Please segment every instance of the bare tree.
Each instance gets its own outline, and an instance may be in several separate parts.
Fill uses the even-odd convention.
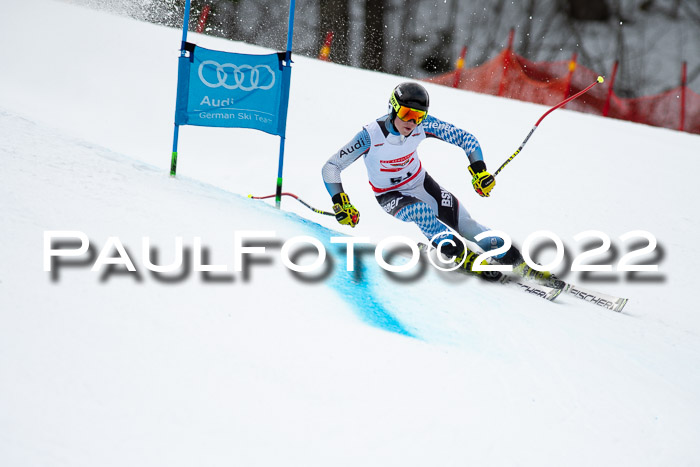
[[[525,56],[529,55],[531,46],[533,43],[533,23],[532,19],[535,15],[536,0],[527,0],[524,2],[525,6],[524,16],[525,14],[525,26],[521,34],[522,38],[520,44],[519,53]]]
[[[242,26],[239,13],[240,9],[240,0],[212,0],[212,15],[211,23],[214,30],[224,37],[235,40],[241,37],[241,28]]]
[[[510,29],[512,25],[503,24],[504,18],[503,11],[505,6],[506,0],[498,0],[491,3],[489,9],[485,8],[477,14],[472,17],[471,25],[473,28],[470,43],[482,34],[485,39],[485,44],[479,48],[476,63],[481,64],[490,58],[503,48],[504,29]]]
[[[443,73],[451,70],[453,65],[453,58],[451,54],[454,45],[456,41],[455,37],[458,32],[456,25],[456,20],[458,16],[459,4],[457,1],[452,1],[449,6],[448,19],[447,23],[437,32],[438,39],[421,63],[421,68],[429,73]]]
[[[387,7],[387,0],[365,0],[364,41],[361,57],[361,66],[364,68],[379,71],[385,71],[383,58],[385,50],[385,14]]]
[[[567,12],[572,19],[586,21],[607,21],[611,16],[610,10],[605,0],[567,0],[566,2],[568,7]]]
[[[328,32],[333,32],[333,39],[331,51],[331,60],[336,63],[349,64],[349,39],[350,17],[350,9],[348,0],[320,0],[319,9],[319,22],[317,38],[316,42],[318,51],[322,46]]]
[[[329,29],[335,34],[330,59],[337,62],[419,79],[431,74],[451,69],[462,45],[468,45],[467,66],[478,66],[497,55],[505,46],[510,28],[516,29],[514,51],[533,61],[565,61],[576,51],[581,65],[603,74],[610,72],[615,59],[620,62],[615,88],[620,95],[630,97],[659,92],[678,84],[681,61],[688,61],[688,85],[697,92],[700,81],[700,0],[413,0],[409,3],[404,0],[296,0],[294,53],[316,56]],[[190,29],[194,29],[200,12],[206,4],[212,7],[207,33],[281,50],[285,44],[289,0],[192,0]],[[186,0],[71,0],[75,2],[97,3],[118,6],[129,15],[180,28]]]

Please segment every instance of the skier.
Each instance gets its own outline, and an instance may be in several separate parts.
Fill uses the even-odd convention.
[[[485,251],[501,247],[504,241],[498,237],[489,237],[476,241],[475,236],[490,229],[474,220],[460,201],[451,193],[438,184],[423,167],[417,153],[417,146],[427,138],[436,138],[460,147],[465,151],[470,163],[468,169],[472,177],[473,188],[481,197],[488,197],[496,184],[495,178],[488,172],[479,142],[472,134],[428,114],[429,96],[425,88],[418,83],[406,82],[395,87],[389,99],[389,113],[368,124],[326,162],[322,169],[322,176],[333,203],[333,208],[337,221],[341,224],[354,227],[359,223],[360,213],[352,204],[341,183],[341,172],[362,156],[366,166],[370,185],[378,202],[387,213],[402,221],[415,223],[421,231],[437,247],[440,240],[448,240],[439,250],[467,270],[481,275],[481,271],[472,271],[472,265],[477,255],[452,235],[450,228]],[[513,265],[515,273],[544,282],[551,276],[529,268],[516,248],[512,246],[506,253],[495,257],[500,263]]]

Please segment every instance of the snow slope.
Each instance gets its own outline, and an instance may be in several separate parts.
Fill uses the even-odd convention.
[[[634,279],[620,273],[583,276],[561,270],[572,281],[632,299],[622,315],[564,297],[550,304],[515,291],[429,270],[408,281],[388,277],[365,252],[358,274],[347,273],[341,261],[332,262],[323,276],[292,275],[279,260],[279,244],[298,235],[314,236],[338,257],[330,236],[369,236],[374,243],[397,234],[420,240],[417,230],[384,214],[372,197],[360,162],[343,173],[345,186],[363,218],[352,232],[286,198],[281,211],[245,195],[272,193],[276,176],[278,139],[260,132],[183,127],[177,179],[168,177],[180,32],[52,0],[3,2],[7,18],[33,18],[32,22],[9,21],[0,32],[5,66],[0,68],[0,216],[0,465],[545,465],[695,465],[699,463],[700,320],[693,302],[694,268],[700,258],[696,237],[700,137],[560,110],[546,118],[523,152],[500,175],[492,198],[479,199],[470,188],[464,154],[444,143],[429,141],[420,147],[424,165],[441,184],[455,193],[480,222],[508,232],[519,243],[536,230],[549,229],[564,240],[570,259],[582,250],[573,235],[593,228],[611,236],[616,254],[602,258],[613,265],[630,246],[617,238],[628,230],[648,230],[659,240],[657,251],[641,259],[659,264],[659,272]],[[325,210],[330,204],[319,175],[321,164],[365,123],[385,111],[388,92],[402,79],[297,57],[293,68],[284,189]],[[430,86],[433,114],[470,130],[479,138],[492,171],[513,152],[543,110],[541,106]],[[228,272],[152,274],[143,265],[142,237],[149,237],[162,265],[172,260],[177,236],[182,237],[191,262],[195,239],[200,236],[208,264],[228,265]],[[89,236],[92,254],[53,274],[43,270],[43,243],[45,230],[78,230]],[[232,272],[234,234],[247,230],[277,232],[246,274]],[[113,235],[122,241],[139,272],[89,267]],[[208,48],[255,53],[264,49],[193,34],[189,39]],[[337,112],[350,102],[353,112]]]

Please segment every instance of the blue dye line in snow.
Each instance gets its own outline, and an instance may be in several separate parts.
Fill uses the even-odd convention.
[[[354,277],[355,273],[346,271],[343,263],[336,268],[330,285],[348,302],[363,321],[378,328],[410,337],[414,337],[389,310],[376,300],[376,292],[372,290],[372,281],[368,277],[368,270],[364,265],[358,266],[360,280]]]
[[[404,327],[401,323],[377,298],[377,292],[372,285],[374,281],[370,280],[369,274],[377,274],[378,266],[368,268],[367,265],[355,263],[358,272],[347,272],[345,266],[345,261],[336,261],[336,266],[329,281],[329,286],[335,289],[342,298],[350,305],[361,320],[375,327],[391,332],[411,337],[416,337]],[[329,254],[338,249],[339,245],[329,244],[330,237],[339,235],[338,233],[305,219],[290,213],[286,214],[295,221],[304,225],[317,238],[321,241]]]

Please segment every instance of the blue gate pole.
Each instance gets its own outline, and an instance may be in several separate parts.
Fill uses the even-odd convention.
[[[183,21],[183,31],[182,36],[180,57],[185,57],[186,53],[185,44],[186,44],[190,11],[190,0],[186,0]],[[177,161],[177,154],[179,134],[179,125],[175,122],[174,127],[173,146],[172,150],[170,174],[172,178],[176,175]],[[178,77],[179,79],[179,72]]]
[[[291,0],[290,4],[288,25],[287,46],[285,57],[285,62],[284,67],[288,69],[283,71],[283,78],[285,78],[286,84],[283,88],[283,93],[286,88],[286,94],[282,98],[287,101],[283,107],[283,115],[280,116],[284,121],[284,125],[280,139],[280,147],[276,193],[276,207],[280,210],[282,192],[283,170],[286,127],[286,123],[289,95],[289,83],[291,72],[291,56],[293,36],[293,31],[295,4],[295,0]]]

